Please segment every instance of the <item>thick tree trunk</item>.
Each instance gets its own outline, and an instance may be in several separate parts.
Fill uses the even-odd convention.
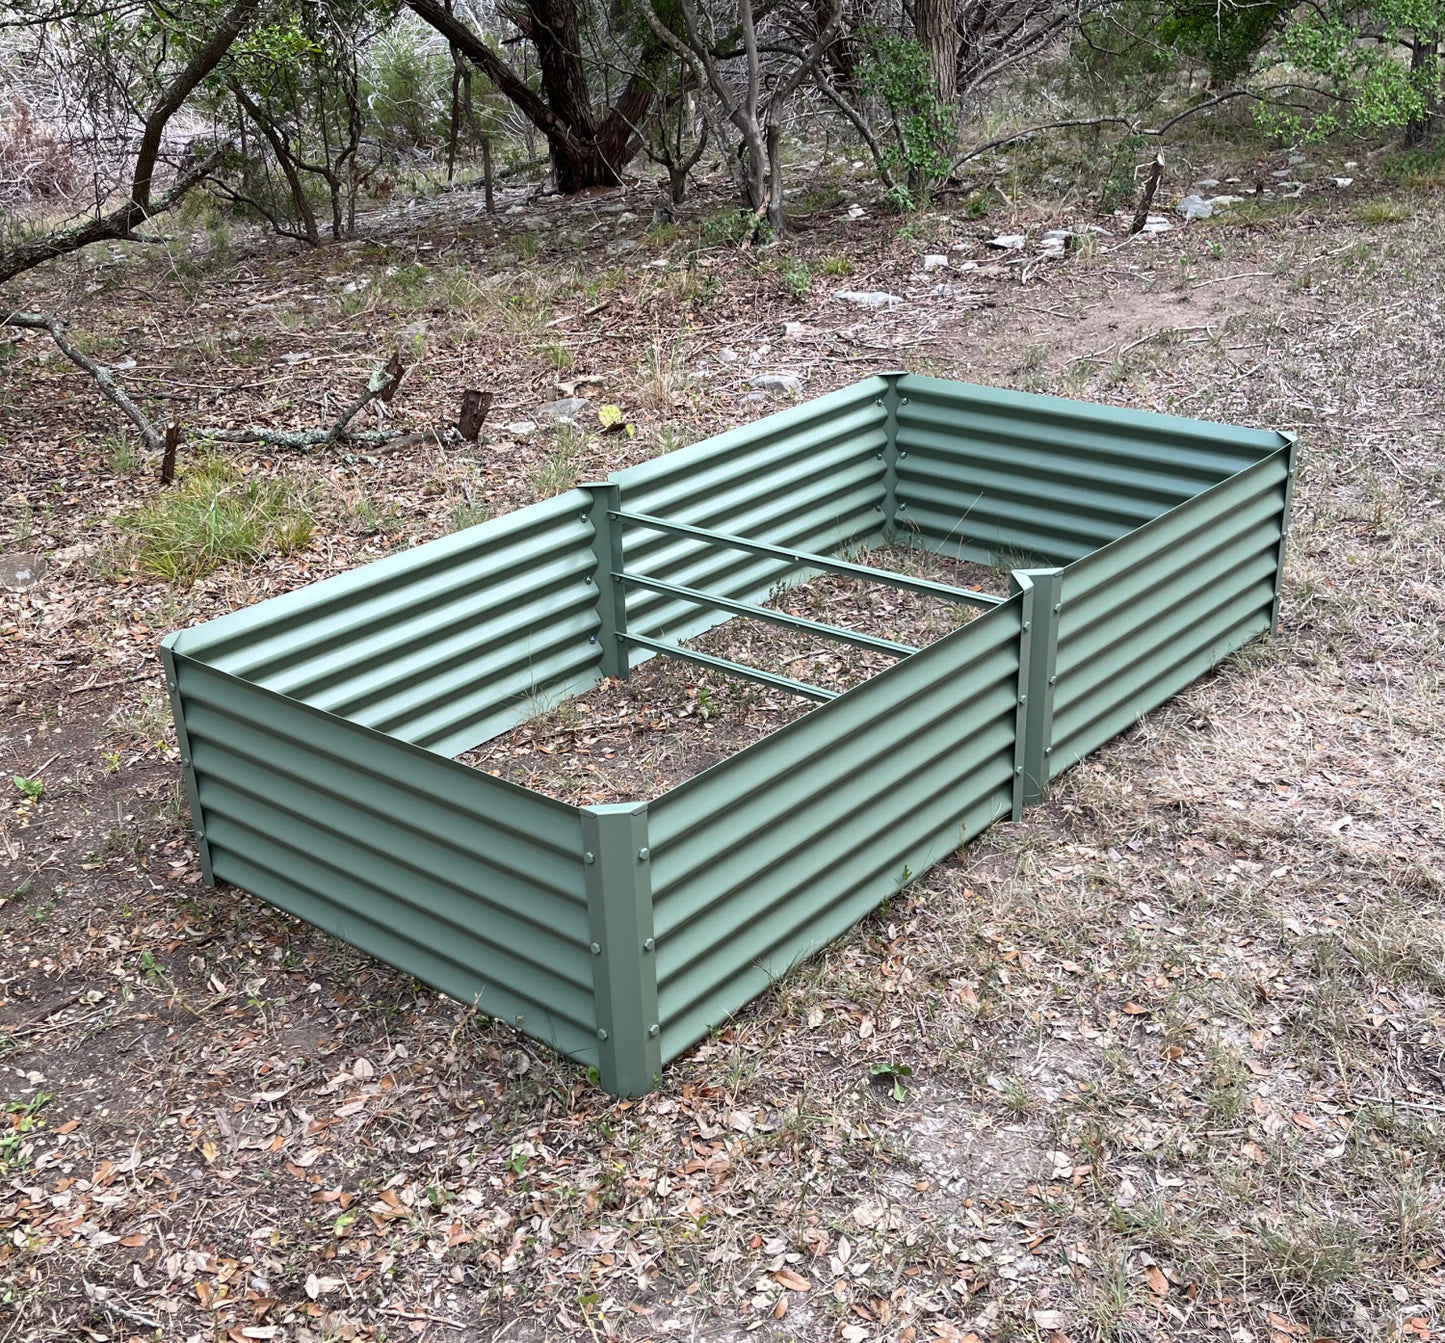
[[[943,107],[953,107],[958,95],[957,77],[961,40],[956,11],[956,0],[915,0],[915,23],[917,39],[926,49],[937,98]]]
[[[1408,147],[1417,148],[1425,144],[1429,138],[1435,117],[1438,91],[1438,86],[1427,95],[1427,104],[1423,115],[1410,120],[1406,128],[1405,139]],[[1412,44],[1411,55],[1411,72],[1416,74],[1428,67],[1436,56],[1438,49],[1438,42],[1422,40],[1417,34]]]
[[[617,184],[640,143],[636,128],[644,122],[655,92],[649,68],[661,51],[657,46],[646,48],[636,58],[637,68],[615,104],[599,124],[593,110],[582,45],[576,0],[525,0],[525,11],[517,16],[521,28],[536,49],[542,77],[542,97],[538,96],[515,70],[438,0],[407,0],[409,7],[477,65],[532,124],[547,136],[559,191],[570,194],[592,187]]]

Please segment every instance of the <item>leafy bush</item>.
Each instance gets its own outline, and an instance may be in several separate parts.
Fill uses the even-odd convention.
[[[913,194],[927,189],[946,178],[950,172],[953,135],[952,113],[938,100],[926,50],[920,42],[875,30],[867,38],[868,57],[860,70],[860,84],[867,93],[881,100],[888,113],[894,140],[882,156],[889,169],[907,182],[890,193],[890,203],[896,208],[912,208]]]

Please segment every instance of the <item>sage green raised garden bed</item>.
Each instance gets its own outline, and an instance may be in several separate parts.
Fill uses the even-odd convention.
[[[597,1069],[610,1092],[635,1095],[654,1087],[664,1066],[806,956],[997,819],[1019,819],[1050,780],[1276,622],[1294,449],[1287,436],[899,374],[869,380],[514,513],[168,637],[163,651],[206,881],[230,881]],[[453,757],[652,655],[697,657],[678,643],[764,600],[771,589],[849,566],[837,557],[906,533],[915,545],[1013,570],[1011,597],[922,586],[983,609],[977,618],[844,694],[785,684],[822,701],[814,711],[649,803],[572,807],[456,762]],[[870,579],[916,589],[921,580],[868,567]],[[780,680],[714,660],[712,670]]]

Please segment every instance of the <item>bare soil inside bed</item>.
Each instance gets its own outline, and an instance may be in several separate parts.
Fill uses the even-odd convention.
[[[572,805],[651,800],[809,712],[819,702],[660,654],[633,669],[627,680],[609,678],[589,692],[549,707],[518,727],[459,757],[461,761]],[[918,648],[926,647],[977,617],[981,608],[885,584],[825,574],[758,603],[791,615]],[[829,690],[847,691],[897,663],[895,656],[750,617],[736,617],[679,644],[683,647]],[[971,591],[1008,595],[1008,578],[1002,571],[909,547],[891,546],[864,552],[856,562]]]

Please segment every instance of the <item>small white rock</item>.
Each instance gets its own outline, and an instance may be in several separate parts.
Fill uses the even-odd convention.
[[[891,308],[903,302],[902,297],[883,291],[837,291],[834,296],[843,301],[864,307],[874,308],[885,307]]]
[[[1353,177],[1336,177],[1332,180],[1336,186],[1342,189],[1347,188],[1353,185]]]
[[[855,203],[848,206],[848,217],[851,219],[860,219],[864,217],[865,212],[862,206]]]
[[[1026,235],[1020,234],[1013,235],[999,235],[990,240],[987,245],[1005,250],[1020,250],[1026,245]]]
[[[930,272],[942,269],[947,269],[949,265],[949,260],[947,256],[942,254],[930,254],[923,257],[923,272]]]

